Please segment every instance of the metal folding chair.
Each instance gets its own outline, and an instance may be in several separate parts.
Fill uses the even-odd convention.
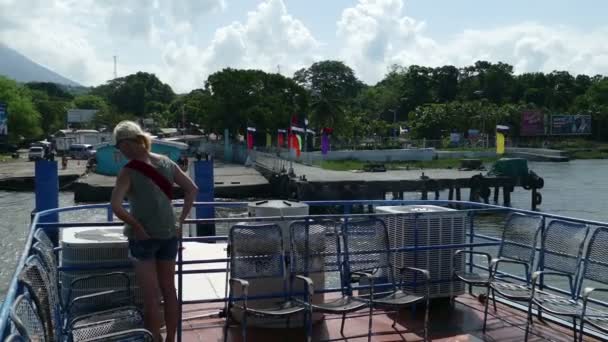
[[[574,337],[576,341],[576,322],[582,314],[582,305],[578,300],[578,279],[580,271],[584,245],[590,229],[587,225],[558,220],[553,220],[548,224],[542,239],[540,260],[538,270],[532,274],[530,297],[528,304],[528,315],[525,338],[527,341],[530,326],[533,322],[532,309],[535,304],[538,308],[539,314],[544,311],[554,315],[571,317],[573,324]],[[564,297],[537,289],[539,280],[545,276],[561,277],[568,280],[569,288],[569,297]]]
[[[30,341],[37,342],[52,341],[49,337],[48,333],[45,329],[43,322],[40,316],[40,308],[33,300],[27,292],[17,297],[14,302],[10,312],[10,318],[14,326],[18,332],[18,334],[13,334],[7,338],[7,341]]]
[[[608,332],[608,310],[604,308],[591,307],[593,299],[591,296],[595,291],[595,294],[608,292],[608,254],[605,252],[608,247],[608,227],[600,227],[595,230],[590,240],[584,262],[584,269],[580,280],[579,291],[585,286],[582,292],[582,308],[579,340],[583,342],[584,325],[589,324],[594,328],[604,332]]]
[[[528,268],[532,267],[531,263],[534,256],[530,247],[524,250],[524,246],[535,245],[542,223],[542,217],[537,215],[526,215],[519,213],[513,213],[508,216],[502,233],[501,244],[496,259],[505,262],[512,260],[519,262],[523,262]],[[475,271],[455,271],[454,276],[456,279],[462,281],[471,286],[478,286],[486,288],[489,287],[490,275],[485,275]],[[486,259],[488,268],[490,271],[493,259],[490,254],[485,252],[472,250],[457,250],[454,254],[454,263],[455,267],[461,260],[460,257],[469,254],[476,256],[480,256]]]
[[[81,342],[146,342],[154,342],[154,337],[148,330],[144,329],[132,329],[130,330],[113,333],[94,337],[94,338],[84,340]]]
[[[80,341],[115,332],[143,327],[143,318],[139,310],[134,307],[115,307],[102,311],[103,305],[99,311],[75,317],[70,316],[70,307],[62,310],[56,284],[52,283],[49,273],[41,259],[36,255],[32,255],[27,259],[25,268],[19,277],[21,283],[28,288],[40,306],[41,317],[50,341],[57,341],[66,335],[69,341]],[[70,303],[79,302],[97,303],[96,297],[100,297],[107,301],[104,305],[111,308],[115,302],[110,299],[112,290],[78,297]]]
[[[307,220],[293,222],[290,226],[290,242],[291,248],[290,253],[291,259],[290,268],[292,279],[300,275],[310,278],[317,276],[324,282],[326,277],[339,280],[339,284],[332,284],[331,287],[337,287],[341,289],[337,296],[326,301],[322,299],[316,300],[307,295],[315,290],[309,287],[306,282],[306,297],[302,304],[311,306],[311,314],[315,312],[342,315],[341,331],[343,335],[346,314],[365,308],[369,308],[369,320],[370,328],[368,332],[368,341],[371,337],[372,306],[368,302],[359,300],[353,295],[350,285],[350,279],[344,278],[344,259],[341,249],[339,225],[335,221],[325,220]],[[311,280],[316,288],[325,288],[325,284],[314,283],[315,280]],[[366,276],[373,281],[372,275],[359,273],[357,275]],[[307,322],[312,325],[312,318]]]
[[[242,312],[242,319],[241,323],[243,340],[247,340],[247,320],[249,316],[272,318],[285,318],[289,323],[289,317],[303,313],[305,318],[309,318],[310,314],[306,312],[308,307],[291,299],[289,292],[289,275],[287,268],[281,228],[275,224],[261,224],[253,223],[246,225],[236,225],[231,228],[229,233],[230,251],[229,270],[230,274],[229,283],[230,291],[229,291],[224,330],[224,341],[227,340],[228,327],[230,323],[232,312],[235,309]],[[263,307],[252,307],[249,302],[255,298],[249,298],[250,281],[273,278],[281,284],[281,297]],[[311,338],[311,332],[306,328],[306,337],[309,342]],[[267,296],[278,295],[271,293],[263,293]],[[234,288],[238,284],[239,295]],[[301,281],[307,281],[302,277],[298,277]],[[310,326],[306,322],[305,327]]]
[[[530,287],[531,274],[534,270],[537,242],[542,230],[543,220],[542,216],[513,213],[508,217],[504,227],[501,243],[497,258],[491,260],[489,270],[489,275],[488,282],[486,286],[486,298],[484,310],[484,316],[483,331],[485,332],[487,321],[488,308],[491,294],[495,312],[496,310],[496,294],[513,301],[523,301],[527,302],[530,298]],[[501,272],[499,268],[502,264],[508,264],[523,267],[525,282],[519,282],[507,277]]]
[[[430,276],[429,271],[413,267],[402,267],[396,271],[391,262],[392,252],[389,244],[387,227],[383,221],[378,219],[356,220],[347,219],[343,226],[343,239],[344,243],[346,280],[360,272],[364,272],[374,277],[385,279],[388,285],[378,292],[379,287],[374,282],[370,282],[370,291],[369,296],[362,296],[356,297],[367,302],[375,308],[399,309],[415,305],[419,303],[425,303],[424,328],[424,340],[428,341],[429,299],[429,284]],[[414,284],[404,284],[405,272],[410,272],[421,277],[420,283],[414,276]],[[425,295],[418,295],[408,289],[421,285],[425,287]],[[393,328],[396,324],[396,315],[393,321]]]

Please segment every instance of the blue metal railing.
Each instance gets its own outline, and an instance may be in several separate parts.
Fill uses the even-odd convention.
[[[489,214],[505,214],[511,212],[518,212],[528,214],[541,215],[546,219],[556,219],[596,226],[608,226],[606,223],[581,219],[485,204],[461,201],[438,201],[426,200],[422,201],[400,200],[355,200],[351,201],[314,201],[306,202],[311,208],[324,207],[341,207],[341,213],[332,214],[274,217],[248,217],[201,219],[188,219],[186,224],[221,223],[227,224],[246,221],[272,221],[295,220],[313,217],[318,219],[327,218],[341,218],[401,216],[415,216],[423,214],[381,214],[367,213],[353,214],[355,207],[365,206],[406,205],[433,205],[457,207],[468,213],[469,223],[467,234],[468,243],[436,246],[420,246],[393,248],[392,252],[413,252],[442,249],[470,249],[499,246],[501,238],[479,233],[476,229],[475,218]],[[121,222],[115,222],[110,204],[94,204],[54,209],[37,213],[33,218],[30,231],[27,237],[23,252],[19,260],[0,311],[0,337],[5,338],[9,333],[8,319],[11,306],[20,290],[17,277],[23,269],[33,243],[33,233],[36,228],[43,228],[48,231],[77,226],[122,226]],[[183,270],[183,265],[191,265],[217,263],[227,263],[228,258],[222,258],[184,261],[181,248],[178,253],[177,268],[178,282],[177,286],[181,321],[181,305],[199,303],[225,302],[226,298],[183,301],[183,275],[206,273],[225,273],[227,268],[219,268],[199,270]],[[106,222],[73,222],[39,223],[41,217],[58,213],[85,211],[96,209],[106,210]],[[116,264],[92,265],[61,267],[60,271],[72,271],[92,269],[111,269],[130,267],[125,262]],[[194,206],[212,206],[216,208],[245,208],[249,202],[199,202]],[[183,242],[227,242],[227,236],[209,236],[207,237],[187,237],[182,239]],[[471,254],[467,262],[469,271],[480,270],[489,271],[485,265],[476,264]],[[558,293],[569,294],[570,292],[551,284],[543,284],[541,278],[541,286]],[[503,272],[505,277],[521,281],[527,281],[524,277]],[[340,290],[339,288],[322,288],[317,292],[332,292]],[[608,307],[608,302],[593,299],[592,303]],[[184,203],[174,202],[175,207],[181,207]],[[179,327],[178,335],[181,335],[181,324]],[[360,289],[367,288],[363,284]],[[431,212],[423,215],[433,215]]]

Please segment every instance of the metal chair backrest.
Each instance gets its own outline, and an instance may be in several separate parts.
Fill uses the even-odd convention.
[[[49,248],[45,243],[37,242],[33,244],[32,248],[36,254],[40,257],[46,270],[52,285],[55,291],[59,294],[58,270],[54,252],[52,248]]]
[[[538,268],[541,270],[559,272],[571,275],[573,283],[571,285],[571,298],[577,297],[577,292],[576,283],[580,270],[584,245],[589,231],[588,225],[559,220],[553,220],[546,227],[542,240],[541,257],[541,261]]]
[[[534,215],[529,215],[521,213],[511,213],[507,218],[504,228],[500,248],[498,254],[498,258],[504,258],[511,259],[528,263],[530,272],[533,266],[536,252],[537,241],[541,231],[543,220],[542,216]]]
[[[39,308],[29,295],[26,293],[17,297],[14,302],[10,312],[10,318],[20,335],[13,335],[6,340],[19,341],[49,341],[44,325],[39,312]]]
[[[553,220],[547,226],[542,241],[542,248],[543,258],[541,267],[545,270],[550,270],[572,274],[574,276],[578,275],[580,263],[582,259],[583,247],[589,231],[589,227],[584,224],[575,223],[559,220]]]
[[[34,238],[39,242],[49,248],[52,249],[54,248],[53,242],[51,240],[42,228],[38,228],[34,233]]]
[[[285,254],[283,244],[283,238],[281,227],[275,224],[261,224],[254,223],[245,225],[236,225],[231,228],[229,233],[230,251],[230,274],[232,278],[250,279],[257,278],[282,277],[286,280],[286,271]]]
[[[19,280],[29,291],[39,309],[41,319],[47,333],[47,338],[49,341],[58,340],[60,335],[61,317],[61,311],[57,293],[41,260],[37,255],[32,255],[26,260],[26,264],[23,270],[19,276]]]
[[[343,284],[343,272],[339,230],[338,225],[335,221],[306,219],[307,220],[295,221],[290,226],[290,271],[292,275],[299,274],[308,276],[317,273],[323,273],[330,279],[341,282],[338,284],[332,284],[331,287],[335,287],[335,285]],[[325,284],[318,284],[317,288],[322,288]]]
[[[387,227],[383,221],[375,218],[363,220],[347,220],[343,225],[343,232],[342,230],[344,245],[345,269],[347,276],[353,272],[363,271],[378,275],[383,275],[387,277],[387,281],[395,286],[395,276],[391,261],[391,253],[389,244]],[[377,274],[378,270],[381,273]]]
[[[291,257],[290,269],[292,273],[305,274],[327,272],[340,272],[341,268],[339,234],[336,222],[328,220],[303,220],[293,222],[290,226],[290,235]]]
[[[5,341],[6,342],[27,342],[25,338],[23,336],[16,334],[12,334],[6,338]]]
[[[583,289],[586,282],[597,282],[608,286],[608,254],[606,251],[608,247],[608,227],[598,227],[593,233],[589,241],[583,267],[581,274],[580,284],[578,290]],[[592,286],[598,286],[596,285],[588,284]]]

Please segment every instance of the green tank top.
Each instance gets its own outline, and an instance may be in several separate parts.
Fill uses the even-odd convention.
[[[142,224],[146,232],[151,238],[158,239],[168,239],[176,236],[175,219],[175,215],[171,201],[165,194],[152,180],[136,170],[125,168],[130,178],[130,188],[127,193],[127,197],[130,205],[130,212],[132,216]],[[174,183],[173,170],[174,164],[166,157],[162,156],[157,160],[152,162],[152,166],[172,184]],[[126,224],[124,228],[124,234],[130,239],[136,238],[130,225]]]

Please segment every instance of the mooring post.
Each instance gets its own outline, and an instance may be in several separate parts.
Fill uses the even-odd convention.
[[[531,209],[532,211],[536,211],[537,209],[537,199],[536,201],[537,193],[537,189],[534,187],[532,187],[531,196]]]
[[[452,201],[454,197],[454,187],[452,186],[449,187],[448,200]]]
[[[44,160],[37,160],[35,163],[35,207],[34,212],[38,213],[45,210],[54,209],[58,208],[59,204],[59,190],[58,167],[56,161]],[[38,223],[48,223],[59,222],[59,217],[58,213],[53,213],[39,218]],[[58,229],[55,228],[45,231],[54,242],[58,242]]]
[[[435,200],[439,200],[440,196],[440,194],[439,190],[435,190]]]
[[[194,174],[195,182],[199,189],[196,199],[197,202],[214,202],[214,183],[213,160],[206,159],[208,160],[198,160],[194,162]],[[196,236],[214,236],[216,232],[214,223],[196,224]],[[205,219],[214,218],[214,206],[196,206],[196,219]]]
[[[461,201],[461,189],[460,187],[456,187],[456,199],[457,201]]]
[[[479,202],[477,194],[477,192],[476,188],[472,187],[470,188],[469,197],[469,201],[474,202]]]
[[[503,205],[506,206],[510,206],[511,204],[511,189],[513,189],[509,186],[504,186],[503,189]]]
[[[494,189],[494,203],[498,203],[499,199],[499,191],[500,189],[497,185]]]

